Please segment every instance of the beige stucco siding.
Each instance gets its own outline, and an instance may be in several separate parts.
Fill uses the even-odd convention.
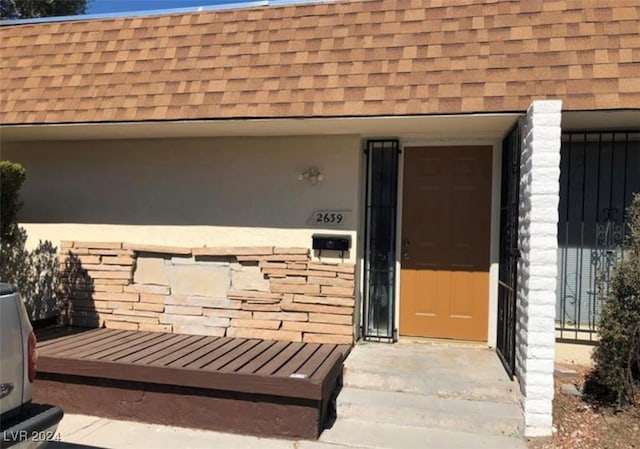
[[[116,241],[183,246],[240,246],[265,245],[310,247],[313,232],[337,232],[351,235],[355,246],[358,215],[360,172],[360,139],[356,136],[319,137],[170,139],[4,143],[1,158],[21,162],[27,170],[27,178],[21,193],[25,204],[20,217],[29,234],[31,243],[45,238],[56,243],[62,240]],[[334,228],[316,227],[308,222],[314,211],[323,209],[350,211],[342,224]],[[297,179],[300,172],[317,165],[325,179],[315,186]],[[355,247],[350,254],[350,259],[355,260]]]

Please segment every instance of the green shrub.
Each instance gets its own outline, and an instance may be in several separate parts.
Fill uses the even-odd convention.
[[[8,161],[0,161],[0,240],[5,241],[11,241],[16,238],[17,222],[17,214],[22,204],[19,198],[18,194],[26,176],[26,170],[19,164]]]
[[[26,177],[26,170],[19,164],[7,161],[0,161],[0,195],[1,199],[0,220],[1,225],[0,236],[0,281],[15,284],[20,290],[32,320],[44,318],[56,314],[57,264],[57,249],[48,241],[40,241],[36,248],[30,251],[26,248],[27,236],[26,230],[19,226],[17,220],[17,214],[22,204],[19,198],[19,191]]]
[[[14,284],[18,287],[23,298],[31,319],[36,320],[50,317],[57,314],[57,290],[58,281],[57,277],[58,265],[57,248],[48,241],[40,241],[33,250],[26,249],[27,233],[23,228],[17,226],[11,242],[2,240],[0,247],[0,280]]]
[[[617,266],[613,274],[608,294],[604,300],[599,326],[600,341],[593,354],[595,365],[595,376],[606,388],[609,400],[614,401],[619,406],[635,403],[634,390],[640,380],[640,194],[636,194],[628,211],[628,220],[629,232],[624,261]]]

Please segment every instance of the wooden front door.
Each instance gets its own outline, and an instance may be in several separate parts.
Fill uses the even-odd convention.
[[[405,149],[404,157],[403,204],[401,247],[400,330],[401,335],[487,341],[490,250],[491,179],[492,147],[421,147]]]

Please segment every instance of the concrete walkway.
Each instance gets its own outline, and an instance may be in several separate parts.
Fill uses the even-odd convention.
[[[461,449],[468,448],[525,449],[523,436],[523,417],[519,402],[518,384],[509,379],[494,351],[478,346],[467,346],[429,342],[391,344],[361,343],[355,346],[345,363],[343,388],[337,398],[337,421],[320,436],[320,441],[337,444],[387,448],[420,448]]]
[[[248,448],[269,449],[345,449],[345,445],[324,443],[313,441],[295,441],[279,439],[262,438],[185,428],[113,420],[90,416],[66,414],[58,428],[59,441],[52,441],[46,449],[209,449],[213,448],[228,449],[244,449]],[[361,447],[350,445],[350,449]]]
[[[480,401],[489,401],[518,404],[519,400],[519,387],[517,382],[510,380],[496,354],[492,349],[480,346],[427,341],[407,343],[392,344],[359,342],[353,349],[345,362],[344,379],[344,386],[371,390],[404,392],[443,398],[456,398]]]
[[[440,449],[445,448],[468,449],[526,449],[525,445],[514,445],[511,438],[489,437],[479,437],[461,432],[438,430],[426,433],[411,427],[404,428],[392,425],[364,426],[360,425],[344,427],[345,421],[336,424],[332,438],[342,434],[342,442],[316,441],[297,441],[263,438],[192,429],[113,420],[83,415],[66,415],[58,428],[59,441],[52,441],[46,448],[51,449],[209,449],[213,448],[228,449],[369,449],[386,448],[409,449]]]

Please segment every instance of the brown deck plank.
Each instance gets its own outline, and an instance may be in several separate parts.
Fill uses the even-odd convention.
[[[351,346],[302,343],[278,342],[268,340],[223,338],[170,334],[123,331],[100,329],[89,331],[89,345],[87,345],[87,332],[64,336],[64,340],[53,346],[56,350],[45,348],[40,352],[39,369],[41,373],[65,374],[90,377],[191,387],[247,393],[326,401],[335,385],[342,368],[342,361]],[[308,375],[305,379],[287,377],[294,372]]]
[[[262,367],[272,359],[275,355],[279,353],[292,343],[284,341],[277,341],[265,351],[258,356],[253,360],[243,366],[236,371],[243,374],[252,374]]]
[[[177,368],[184,367],[195,360],[200,358],[205,355],[211,352],[217,348],[226,344],[232,340],[232,338],[224,337],[207,337],[208,339],[212,339],[210,343],[204,346],[199,349],[189,353],[169,363],[167,366]]]
[[[182,338],[174,340],[167,340],[162,344],[162,348],[158,348],[144,357],[133,360],[134,363],[141,364],[148,364],[160,358],[173,353],[176,351],[188,346],[203,338],[202,336],[192,335],[183,335]]]
[[[116,346],[126,344],[131,344],[142,337],[140,334],[135,332],[127,332],[119,335],[115,338],[101,340],[81,348],[74,348],[64,351],[56,353],[56,356],[78,358],[82,358],[98,352],[103,351],[106,349],[110,349]]]
[[[220,368],[219,371],[224,372],[234,372],[246,365],[271,347],[277,342],[269,340],[264,340],[231,362]]]
[[[307,343],[301,350],[284,365],[279,369],[272,374],[272,375],[280,377],[289,377],[292,373],[301,374],[296,371],[317,351],[317,350],[321,345],[316,343]]]
[[[260,343],[260,340],[251,339],[244,342],[243,344],[239,345],[231,351],[219,358],[206,365],[205,365],[200,368],[209,371],[216,371],[220,368],[231,362],[241,356],[255,346]]]
[[[103,329],[103,332],[96,333],[87,338],[80,338],[68,340],[58,345],[54,345],[43,348],[42,352],[50,355],[54,355],[61,352],[65,352],[71,349],[75,349],[90,346],[95,343],[107,339],[115,339],[122,338],[122,336],[126,335],[125,331],[112,330],[108,329]]]
[[[168,341],[181,336],[177,334],[154,333],[149,333],[149,338],[139,341],[136,345],[130,346],[120,347],[117,352],[101,356],[98,359],[108,361],[116,361],[120,363],[130,363],[151,353],[165,347]]]
[[[256,371],[255,374],[270,376],[287,362],[304,347],[305,343],[292,343],[285,348],[279,353],[273,357],[270,361],[261,368]]]
[[[341,365],[342,360],[342,356],[337,346],[332,349],[325,359],[315,371],[314,373],[309,376],[310,379],[316,381],[322,381],[326,377],[327,373],[333,369],[333,365],[337,359]]]
[[[157,359],[156,359],[151,362],[147,363],[155,366],[164,366],[169,364],[177,360],[182,357],[200,349],[201,348],[211,343],[214,339],[213,337],[199,336],[195,336],[200,338],[187,346],[186,346],[179,350],[177,350]]]
[[[202,367],[223,356],[237,347],[246,341],[246,339],[232,339],[230,341],[214,350],[214,351],[208,353],[200,358],[193,361],[185,366],[185,368],[198,369]]]
[[[55,334],[45,337],[41,340],[41,337],[37,335],[38,341],[38,348],[44,348],[56,343],[69,340],[75,337],[80,333],[84,336],[89,336],[92,334],[102,330],[103,329],[98,328],[93,329],[89,329],[85,331],[81,331],[75,332],[69,331],[68,333],[57,336]]]
[[[53,351],[59,348],[62,348],[69,345],[74,346],[80,343],[79,337],[78,339],[76,335],[72,336],[51,340],[46,344],[43,344],[42,347],[43,350]],[[125,332],[124,331],[118,330],[100,328],[93,332],[85,338],[83,338],[83,341],[88,342],[92,341],[103,336],[116,334]]]
[[[342,356],[343,360],[344,361],[349,354],[353,347],[352,345],[348,345],[342,344],[343,345],[338,345],[338,347]]]
[[[165,367],[121,363],[101,360],[43,357],[38,360],[39,372],[130,381],[220,390],[253,394],[261,394],[317,400],[322,400],[322,384],[297,379],[263,376],[252,374],[228,373],[195,369]]]
[[[321,386],[321,391],[320,396],[326,400],[331,395],[335,388],[339,378],[343,370],[343,358],[341,354],[338,350],[334,350],[325,361],[311,377],[311,381],[313,384],[317,384]]]
[[[302,366],[298,368],[296,372],[300,374],[304,375],[308,378],[311,378],[318,368],[329,356],[334,349],[335,345],[324,344],[314,353],[312,357],[307,360]]]
[[[125,339],[114,342],[114,344],[107,347],[104,347],[83,356],[82,359],[100,359],[116,354],[121,354],[123,351],[127,351],[131,348],[136,348],[140,345],[155,337],[157,334],[149,332],[130,332],[136,337],[129,339]]]

